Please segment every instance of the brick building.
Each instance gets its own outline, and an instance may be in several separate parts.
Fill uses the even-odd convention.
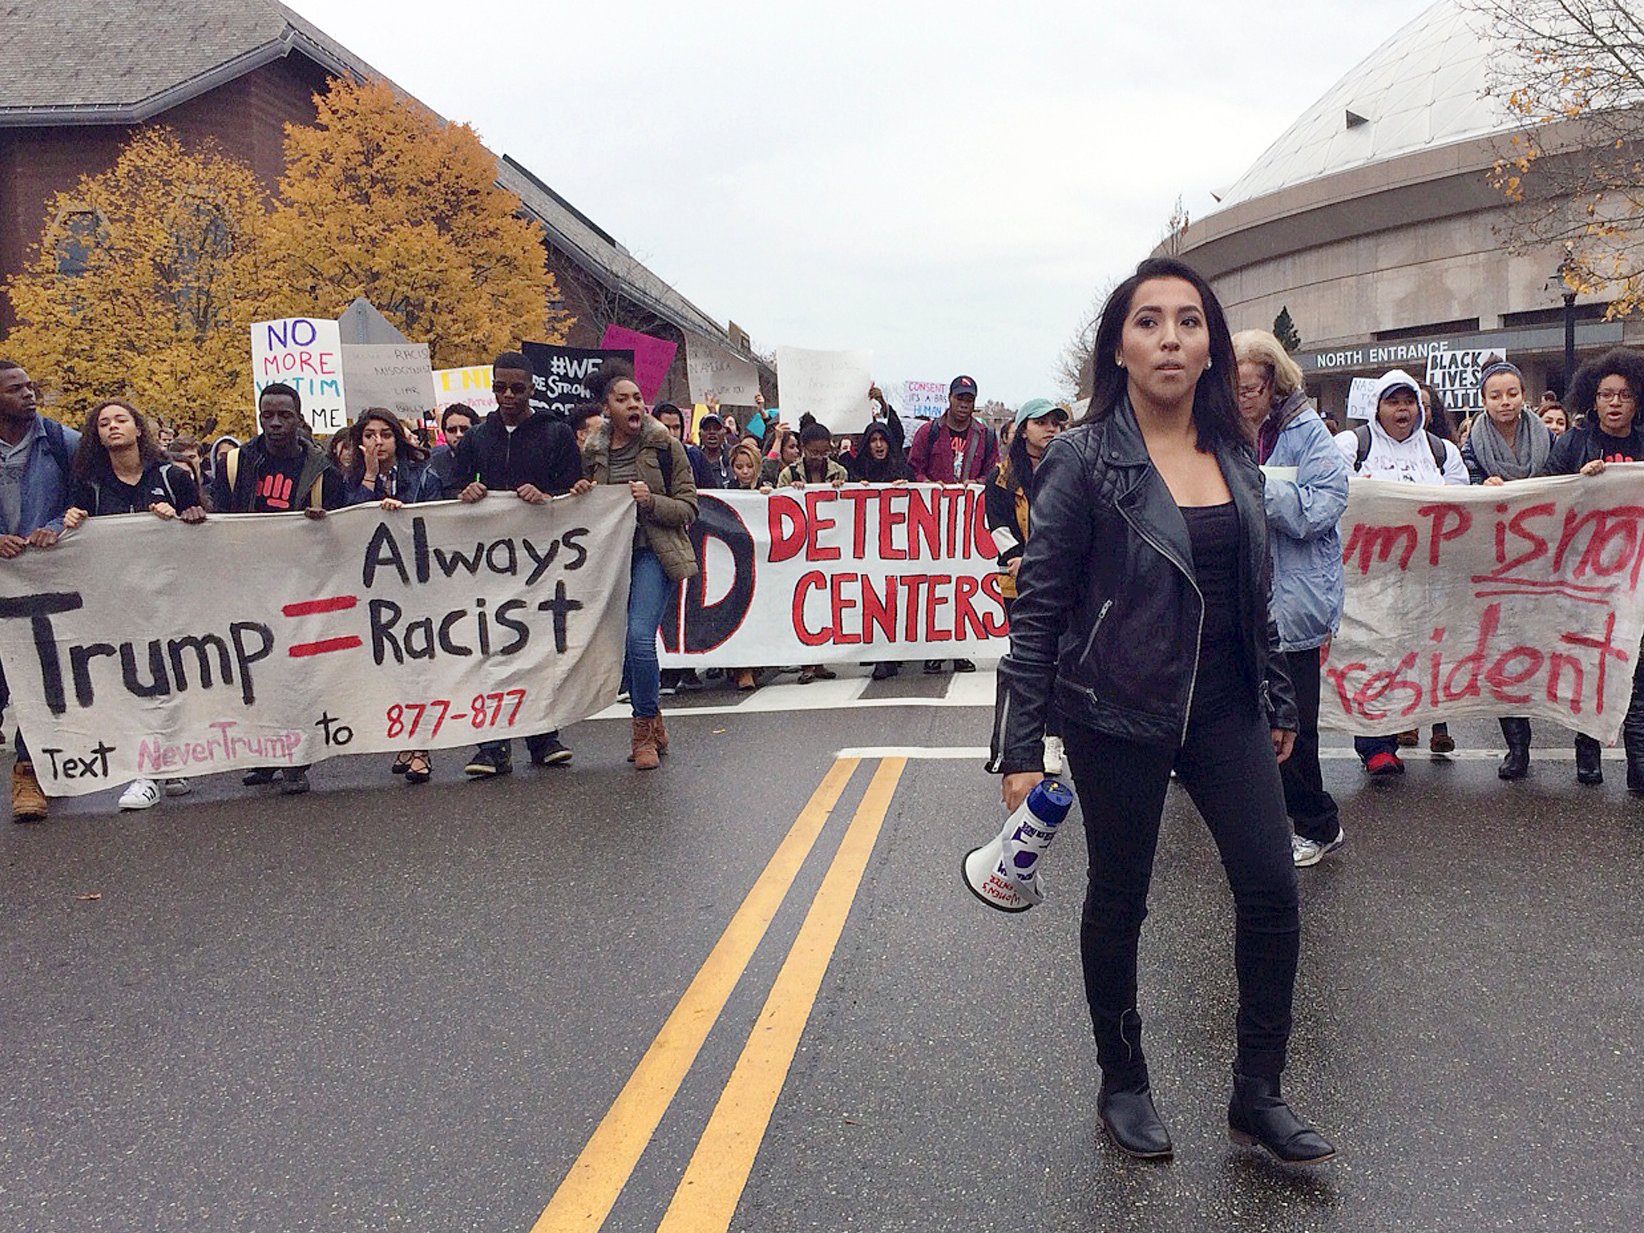
[[[146,124],[165,124],[187,140],[211,137],[225,153],[249,165],[272,192],[283,168],[283,125],[314,122],[313,96],[333,77],[379,78],[384,75],[276,0],[0,0],[0,243],[0,279],[22,269],[45,224],[46,203],[86,175],[107,170],[132,132]],[[685,402],[684,343],[691,336],[747,352],[747,337],[711,319],[523,165],[504,154],[498,157],[497,183],[520,197],[525,213],[544,227],[547,264],[558,283],[561,307],[578,318],[569,338],[574,345],[594,346],[611,321],[680,343],[681,350],[661,396]],[[10,307],[0,295],[0,338],[12,323]]]

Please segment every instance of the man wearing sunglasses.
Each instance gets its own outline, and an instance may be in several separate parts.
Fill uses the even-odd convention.
[[[451,457],[451,490],[464,504],[482,501],[492,489],[510,491],[529,504],[543,504],[553,496],[568,494],[583,478],[582,463],[572,428],[546,411],[532,411],[530,401],[534,386],[530,361],[520,352],[508,351],[493,360],[493,388],[498,409],[462,436]],[[465,768],[466,775],[479,778],[509,774],[512,769],[512,742],[502,740],[482,743]],[[572,761],[572,751],[561,743],[558,731],[527,737],[527,748],[533,765],[563,765]]]

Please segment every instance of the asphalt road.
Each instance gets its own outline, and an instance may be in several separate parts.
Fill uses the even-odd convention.
[[[1171,791],[1142,958],[1142,996],[1156,1096],[1178,1146],[1174,1163],[1129,1162],[1099,1137],[1096,1069],[1075,954],[1084,849],[1075,824],[1049,854],[1050,901],[1021,918],[989,912],[959,885],[958,858],[996,827],[995,783],[980,771],[988,676],[853,681],[679,699],[665,768],[639,776],[624,763],[626,725],[598,719],[569,730],[575,766],[462,783],[458,753],[437,755],[435,782],[412,788],[388,779],[383,758],[323,763],[310,797],[286,799],[221,776],[147,813],[116,815],[106,796],[62,804],[46,824],[1,831],[0,1228],[20,1233],[296,1231],[833,1230],[1637,1230],[1644,1212],[1644,878],[1644,805],[1625,794],[1617,762],[1603,788],[1579,789],[1562,745],[1511,788],[1494,779],[1494,725],[1459,725],[1457,760],[1414,757],[1404,780],[1368,782],[1341,749],[1325,765],[1350,835],[1345,850],[1302,874],[1305,936],[1289,1094],[1343,1149],[1334,1165],[1291,1173],[1227,1142],[1224,1113],[1234,1009],[1229,898],[1209,838],[1182,792]]]

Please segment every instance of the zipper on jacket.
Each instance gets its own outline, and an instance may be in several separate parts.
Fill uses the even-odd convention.
[[[1084,650],[1082,658],[1088,658],[1092,652],[1096,638],[1102,623],[1105,619],[1113,605],[1114,601],[1110,598],[1104,602],[1099,611],[1098,616]]]

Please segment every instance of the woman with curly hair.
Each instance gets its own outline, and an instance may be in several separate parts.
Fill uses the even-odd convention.
[[[1628,348],[1616,348],[1582,365],[1573,378],[1566,403],[1575,425],[1554,443],[1546,469],[1547,475],[1600,475],[1609,463],[1644,461],[1644,434],[1639,423],[1639,409],[1644,397],[1644,353]],[[1622,727],[1627,766],[1627,787],[1630,792],[1644,793],[1644,670],[1635,670],[1631,699]],[[1580,733],[1575,740],[1578,783],[1594,785],[1603,783],[1600,742]]]
[[[94,406],[86,419],[70,469],[70,506],[64,517],[65,530],[77,529],[88,517],[148,512],[162,519],[197,524],[206,519],[197,482],[188,468],[172,463],[153,436],[148,420],[128,402],[108,399]],[[121,810],[143,810],[160,803],[161,789],[152,779],[138,778],[128,785],[117,802]],[[167,795],[184,795],[191,789],[185,779],[168,779],[163,787]]]

